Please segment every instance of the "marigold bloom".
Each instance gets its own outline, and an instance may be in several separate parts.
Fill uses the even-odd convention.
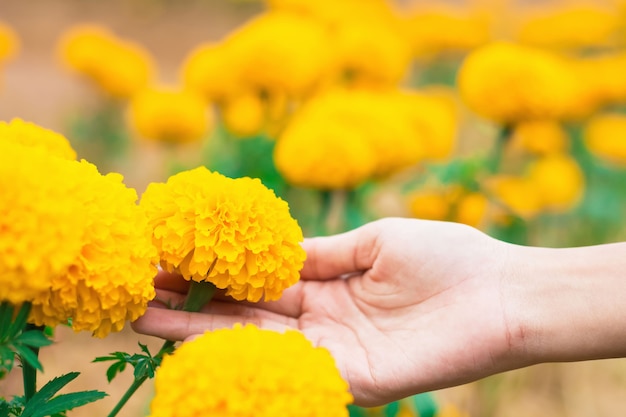
[[[513,130],[512,137],[512,145],[532,154],[542,155],[554,153],[561,153],[567,149],[569,145],[569,140],[566,132],[562,125],[558,122],[553,120],[534,120],[532,121],[527,121],[516,124]]]
[[[9,26],[1,22],[0,23],[0,63],[7,61],[13,57],[17,52],[19,48],[19,39],[17,35],[13,29]]]
[[[103,337],[112,332],[121,330],[127,320],[132,321],[140,317],[145,311],[148,303],[155,295],[152,279],[156,274],[157,254],[151,240],[151,231],[144,213],[136,203],[137,197],[136,191],[123,185],[121,174],[101,175],[93,164],[83,161],[71,161],[74,180],[78,184],[76,194],[65,197],[78,202],[87,218],[87,222],[82,229],[81,247],[67,271],[53,278],[49,291],[38,296],[33,302],[31,319],[36,324],[53,326],[71,320],[72,328],[76,331],[88,330],[98,337]]]
[[[543,208],[543,202],[541,194],[534,184],[525,177],[521,177],[506,175],[498,175],[488,181],[487,186],[496,201],[506,207],[509,211],[518,216],[525,219],[530,219],[538,215]]]
[[[337,189],[350,189],[354,188],[372,177],[378,164],[378,159],[374,149],[353,127],[347,124],[337,122],[321,123],[316,119],[305,119],[295,120],[290,124],[277,141],[274,151],[274,160],[277,170],[292,184],[299,186],[328,190]]]
[[[415,54],[419,56],[427,56],[442,53],[469,51],[488,42],[491,36],[490,29],[490,23],[485,15],[470,12],[462,9],[449,6],[438,5],[417,7],[409,12],[405,18],[405,29],[410,40]]]
[[[49,289],[53,278],[65,272],[73,262],[82,245],[82,237],[87,218],[80,202],[73,198],[77,191],[76,183],[67,161],[60,158],[50,157],[43,148],[23,146],[0,136],[0,188],[2,195],[0,204],[0,300],[7,300],[16,305],[32,301],[39,294]]]
[[[417,218],[431,220],[448,220],[451,212],[451,202],[446,194],[445,190],[436,191],[430,190],[421,190],[411,194],[408,198],[409,200],[409,209],[412,216]]]
[[[460,223],[466,224],[476,228],[479,228],[484,222],[489,209],[489,201],[486,195],[478,192],[472,192],[474,193],[469,193],[461,197],[457,203],[454,220]]]
[[[558,212],[562,212],[570,209],[578,203],[583,195],[584,187],[584,176],[581,169],[575,160],[571,156],[563,154],[552,154],[538,159],[531,165],[528,175],[529,180],[541,197],[542,205],[545,209]]]
[[[142,137],[153,140],[170,143],[183,143],[196,141],[202,138],[208,131],[210,122],[210,115],[207,104],[200,95],[188,90],[177,90],[160,87],[143,90],[132,97],[128,111],[129,122]]]
[[[154,66],[152,58],[146,50],[138,44],[118,38],[105,28],[93,25],[81,25],[72,28],[63,34],[59,42],[59,53],[64,64],[70,69],[89,78],[104,91],[114,97],[127,98],[148,85],[153,78]]]
[[[266,113],[265,104],[257,94],[247,94],[230,98],[221,106],[223,122],[228,131],[240,137],[251,136],[258,133],[262,130],[267,118]]]
[[[568,62],[549,52],[504,42],[496,42],[473,51],[465,60],[459,71],[458,83],[462,98],[470,108],[480,115],[501,123],[508,124],[523,120],[542,118],[560,119],[570,116],[573,111],[572,106],[580,99],[581,93],[580,83]]]
[[[584,136],[585,144],[591,153],[607,162],[614,163],[620,165],[626,164],[626,116],[616,113],[609,113],[598,115],[589,120],[584,130]]]
[[[580,112],[580,116],[588,116],[602,106],[626,101],[626,77],[623,76],[626,65],[626,53],[620,52],[599,54],[583,58],[573,61],[575,71],[577,72],[581,84],[586,87],[586,95],[583,102],[586,104],[584,111]]]
[[[315,347],[300,333],[292,330],[282,333],[259,329],[251,325],[209,332],[180,346],[172,355],[165,357],[155,379],[155,396],[151,404],[151,417],[172,417],[181,415],[179,410],[184,406],[184,415],[212,417],[235,417],[242,416],[271,417],[279,416],[302,417],[348,417],[347,405],[352,401],[347,384],[342,378],[329,352],[323,348]]]
[[[574,4],[565,7],[562,5],[550,8],[545,6],[529,13],[521,23],[517,37],[520,42],[540,47],[571,49],[580,49],[594,47],[608,46],[616,43],[621,22],[618,14],[606,7],[589,4],[585,5]]]
[[[169,271],[179,271],[186,280],[208,281],[223,289],[227,289],[227,294],[238,300],[258,301],[264,295],[265,300],[275,300],[281,296],[283,290],[298,281],[305,254],[299,243],[303,238],[301,229],[290,215],[287,203],[276,196],[257,179],[245,178],[232,179],[200,167],[170,177],[166,183],[151,183],[142,196],[140,205],[145,209],[153,230],[153,241],[159,251],[162,266]]]
[[[0,121],[0,140],[5,140],[20,144],[29,147],[39,147],[45,149],[48,153],[62,158],[71,160],[76,159],[76,153],[66,138],[62,135],[53,131],[43,128],[33,123],[27,122],[16,118],[9,122]]]

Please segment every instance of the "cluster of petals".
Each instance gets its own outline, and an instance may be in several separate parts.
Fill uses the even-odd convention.
[[[278,139],[274,152],[274,159],[277,169],[289,182],[301,186],[323,189],[350,189],[370,179],[392,174],[415,164],[424,159],[446,157],[452,152],[456,135],[456,112],[438,98],[417,93],[394,90],[381,91],[358,89],[331,90],[313,98],[295,115]]]
[[[313,346],[301,333],[291,330],[281,333],[260,329],[251,325],[209,332],[180,346],[175,353],[165,358],[156,375],[155,384],[155,396],[151,404],[151,417],[171,417],[183,415],[212,417],[275,416],[305,417],[348,417],[347,405],[353,400],[347,384],[342,378],[331,355],[326,349]]]
[[[97,25],[78,25],[65,32],[59,41],[59,53],[63,63],[70,69],[88,78],[103,91],[116,98],[127,98],[148,85],[154,76],[154,65],[152,57],[143,47],[135,43],[120,38],[105,28]]]
[[[153,231],[153,241],[158,250],[162,266],[169,271],[178,271],[188,280],[211,282],[219,288],[227,290],[227,294],[238,300],[259,301],[263,296],[267,300],[275,300],[281,296],[283,290],[297,282],[306,255],[299,243],[304,239],[297,221],[291,217],[287,203],[278,197],[259,180],[246,177],[234,179],[210,171],[203,166],[171,176],[166,183],[151,183],[141,197],[140,206],[145,210]]]
[[[626,163],[626,141],[624,140],[626,133],[626,118],[623,114],[612,112],[598,114],[589,120],[584,129],[584,141],[587,148],[592,154],[604,161],[619,166],[624,166]]]
[[[30,321],[36,324],[53,326],[70,322],[75,330],[88,330],[101,337],[121,329],[126,321],[138,318],[147,309],[147,302],[155,296],[152,280],[156,272],[156,250],[152,245],[147,219],[136,203],[137,193],[124,185],[119,174],[101,175],[95,166],[85,161],[72,160],[58,135],[44,129],[18,120],[0,128],[1,182],[4,203],[0,208],[0,228],[3,232],[0,242],[0,298],[16,305],[27,302],[32,304]]]

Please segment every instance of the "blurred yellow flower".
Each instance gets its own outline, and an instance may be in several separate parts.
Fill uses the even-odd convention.
[[[0,22],[0,64],[13,58],[19,49],[20,45],[19,39],[15,31],[8,25],[4,23]]]
[[[556,55],[542,50],[504,42],[496,42],[477,49],[468,55],[459,71],[458,84],[462,98],[470,108],[483,117],[505,124],[509,124],[523,120],[542,118],[550,118],[557,119],[567,117],[576,109],[571,108],[580,100],[581,90],[580,82],[568,62]]]
[[[349,124],[332,121],[324,123],[314,118],[298,118],[292,121],[277,141],[274,151],[274,161],[277,169],[288,182],[297,186],[308,187],[327,190],[338,189],[350,189],[354,188],[372,177],[377,166],[377,157],[371,145]]]
[[[469,51],[488,42],[491,36],[490,29],[490,22],[486,15],[467,10],[449,5],[439,4],[441,5],[424,5],[416,6],[406,14],[404,19],[407,35],[410,40],[415,54],[419,56],[430,56],[445,53],[456,53]]]
[[[599,114],[589,120],[584,129],[584,138],[585,144],[589,151],[596,156],[608,162],[620,165],[626,164],[626,115],[615,113],[606,113],[604,114]]]
[[[543,5],[530,11],[522,20],[517,36],[518,40],[523,43],[539,47],[569,49],[580,49],[615,45],[621,24],[619,14],[605,6],[597,4],[574,4],[567,5],[560,4],[552,7]]]
[[[128,111],[128,119],[131,125],[143,138],[169,143],[185,143],[199,140],[206,134],[211,123],[211,115],[207,104],[200,95],[188,90],[178,90],[161,87],[155,87],[141,91],[132,97]]]
[[[623,75],[626,68],[626,53],[620,52],[613,52],[584,57],[574,61],[575,69],[579,77],[581,83],[586,87],[587,93],[585,100],[587,102],[586,111],[582,112],[580,116],[588,116],[594,111],[603,106],[618,103],[622,103],[626,101],[626,79]]]
[[[97,338],[122,329],[126,321],[137,320],[145,311],[148,303],[155,295],[152,279],[156,274],[157,254],[151,240],[151,231],[144,213],[136,203],[137,195],[134,189],[128,188],[123,184],[121,174],[100,175],[95,166],[83,160],[79,162],[71,161],[78,188],[77,193],[71,197],[79,202],[88,220],[83,229],[82,246],[74,261],[65,273],[54,277],[49,291],[34,300],[31,315],[35,324],[54,326],[71,320],[71,326],[76,331],[90,330]]]
[[[140,204],[146,212],[153,230],[153,240],[159,251],[162,266],[169,271],[178,271],[188,280],[213,282],[218,288],[227,289],[227,294],[238,300],[259,301],[263,295],[266,300],[275,300],[281,296],[283,290],[298,281],[305,254],[299,243],[303,240],[302,232],[297,222],[291,217],[287,203],[278,197],[257,179],[245,178],[232,179],[201,167],[170,176],[167,183],[151,183],[142,196]]]
[[[453,220],[479,229],[484,223],[488,214],[489,204],[489,200],[486,195],[478,192],[472,192],[461,197],[457,203],[456,208],[456,212]]]
[[[155,379],[155,396],[151,404],[151,417],[171,417],[180,416],[180,409],[184,406],[184,415],[212,417],[236,417],[243,416],[268,417],[282,416],[297,417],[348,417],[347,405],[352,401],[347,384],[342,378],[329,352],[323,348],[316,348],[300,333],[292,330],[282,333],[259,329],[251,325],[209,332],[180,346],[173,355],[165,357]]]
[[[452,404],[446,404],[440,408],[436,413],[435,417],[470,417],[468,413],[460,410],[456,405]]]
[[[105,92],[116,98],[127,98],[148,85],[152,80],[155,66],[151,57],[147,51],[138,44],[118,38],[107,29],[96,25],[80,25],[69,29],[64,33],[59,41],[59,53],[64,64],[70,69],[90,79]]]
[[[431,220],[438,220],[442,221],[449,220],[451,205],[449,197],[444,190],[440,190],[436,191],[432,190],[420,190],[409,195],[409,208],[412,216],[417,218]]]
[[[566,132],[563,126],[559,122],[552,120],[532,120],[519,123],[514,126],[511,139],[513,147],[519,148],[526,152],[538,155],[542,155],[556,153],[561,153],[569,148],[569,140]]]
[[[0,141],[9,141],[29,147],[38,147],[42,148],[48,153],[62,158],[71,160],[76,159],[76,153],[66,138],[62,135],[53,131],[43,128],[33,123],[23,121],[17,117],[9,122],[0,121]]]
[[[87,218],[80,201],[74,199],[77,189],[74,173],[66,160],[49,156],[43,148],[23,146],[11,140],[7,140],[0,133],[0,188],[2,192],[0,205],[0,301],[7,300],[16,305],[33,300],[39,294],[49,289],[53,278],[66,272],[81,248],[83,233]]]
[[[533,183],[526,178],[501,174],[489,179],[486,185],[488,190],[498,203],[501,204],[513,214],[527,220],[537,216],[541,211],[543,207],[542,195]]]
[[[332,60],[332,42],[325,27],[312,20],[297,14],[277,11],[270,11],[256,17],[231,34],[224,42],[224,47],[228,49],[236,65],[232,68],[239,72],[240,80],[244,87],[271,94],[282,93],[297,97],[309,92],[328,73]]]
[[[259,133],[263,128],[267,120],[265,104],[257,94],[249,93],[238,96],[232,97],[223,103],[221,107],[221,113],[225,126],[227,130],[239,137],[247,137]]]
[[[539,194],[542,202],[542,206],[547,210],[552,211],[561,212],[569,210],[579,202],[583,194],[584,188],[584,174],[574,158],[565,154],[552,154],[540,158],[533,162],[529,169],[528,178],[530,182]]]
[[[197,92],[204,96],[208,101],[213,101],[220,102],[244,89],[241,83],[240,67],[234,60],[233,55],[225,44],[221,43],[206,43],[198,46],[191,51],[186,58],[180,70],[180,77],[184,86],[189,89]]]

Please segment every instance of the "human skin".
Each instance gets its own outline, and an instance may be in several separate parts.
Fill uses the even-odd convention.
[[[367,406],[379,405],[414,394],[453,386],[477,380],[490,375],[543,362],[585,360],[626,356],[626,243],[577,248],[557,249],[516,246],[494,239],[475,229],[461,224],[411,219],[387,218],[339,235],[306,239],[303,245],[308,255],[299,282],[284,292],[282,299],[273,302],[241,303],[220,295],[197,314],[163,308],[163,302],[153,302],[144,316],[132,324],[138,332],[173,340],[184,340],[214,329],[231,327],[236,323],[249,323],[273,330],[298,329],[315,345],[327,348],[332,354],[358,405]],[[176,275],[161,273],[155,281],[159,300],[179,304],[184,298],[189,283]]]

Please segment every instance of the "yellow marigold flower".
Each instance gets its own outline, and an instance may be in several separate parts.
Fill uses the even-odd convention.
[[[561,212],[570,209],[580,201],[584,190],[584,176],[581,169],[575,160],[571,156],[563,154],[553,154],[537,159],[532,165],[529,170],[528,178],[533,187],[537,190],[541,198],[542,206],[549,210]]]
[[[456,405],[452,404],[447,404],[439,409],[435,417],[469,417],[469,413],[463,411],[459,409]]]
[[[292,330],[282,333],[259,329],[251,325],[209,332],[180,346],[175,353],[165,358],[157,373],[155,381],[155,396],[151,404],[151,417],[172,417],[181,415],[180,410],[184,406],[184,415],[212,417],[236,417],[241,416],[272,417],[279,416],[302,417],[348,417],[347,405],[352,401],[347,384],[342,378],[329,352],[323,348],[316,348],[300,333]]]
[[[512,145],[532,154],[542,155],[556,153],[561,153],[567,149],[569,145],[569,140],[566,132],[562,125],[558,122],[553,120],[534,120],[519,123],[515,125],[512,135]]]
[[[329,37],[325,27],[312,20],[294,13],[271,11],[258,16],[230,35],[224,42],[224,46],[232,55],[243,84],[258,91],[285,93],[295,97],[306,93],[312,88],[328,73],[332,58],[331,47],[333,41]]]
[[[581,92],[579,81],[567,61],[549,52],[504,42],[497,42],[482,47],[472,52],[465,60],[459,71],[458,83],[462,98],[470,108],[480,115],[498,122],[506,124],[528,119],[547,118],[559,119],[571,115],[573,104],[580,98]]]
[[[0,63],[1,63],[10,59],[16,54],[19,48],[19,39],[15,31],[9,26],[1,22],[0,23]]]
[[[0,120],[0,140],[5,141],[9,141],[30,147],[39,147],[45,149],[48,153],[62,158],[71,160],[76,159],[76,153],[68,141],[63,135],[41,127],[33,123],[27,122],[17,118],[8,123]]]
[[[420,191],[413,193],[409,196],[409,208],[412,216],[417,218],[431,220],[439,220],[441,221],[448,220],[451,212],[451,202],[446,194],[445,190],[436,191],[428,190],[420,190]]]
[[[199,140],[208,132],[210,121],[210,113],[207,105],[200,95],[188,90],[177,90],[160,87],[143,90],[132,97],[128,111],[129,122],[142,137],[153,140],[171,143],[185,143]]]
[[[587,87],[587,111],[580,115],[585,116],[589,115],[602,106],[607,104],[620,103],[626,101],[626,77],[623,76],[623,69],[626,68],[626,53],[620,52],[616,53],[607,53],[579,59],[574,62],[575,68],[580,79],[580,83]]]
[[[275,300],[281,296],[283,290],[298,281],[305,254],[299,243],[303,238],[301,229],[290,215],[287,203],[276,196],[257,179],[245,178],[232,179],[200,167],[170,177],[166,183],[151,183],[142,196],[140,205],[145,209],[153,230],[153,241],[159,251],[162,266],[169,271],[178,271],[188,280],[213,282],[218,288],[227,289],[227,294],[238,300],[258,301],[264,295],[265,300]]]
[[[408,13],[404,20],[407,34],[413,47],[414,52],[419,56],[430,55],[449,52],[462,52],[469,51],[488,42],[491,36],[489,20],[483,15],[456,7],[440,5],[427,6],[415,7]]]
[[[531,219],[540,213],[543,207],[543,202],[542,195],[533,183],[526,178],[506,175],[498,175],[488,181],[487,186],[494,198],[501,204],[514,214],[525,219]]]
[[[484,194],[475,192],[464,195],[457,203],[454,220],[460,223],[466,224],[476,228],[478,228],[484,223],[489,207],[489,200]]]
[[[584,130],[584,140],[588,150],[596,156],[606,161],[620,165],[626,164],[626,116],[615,113],[608,113],[598,115],[589,120]]]
[[[274,161],[277,169],[286,180],[294,185],[328,190],[335,189],[350,189],[354,188],[373,176],[378,163],[378,159],[373,147],[351,125],[334,121],[322,123],[315,118],[299,118],[292,121],[277,141],[274,151]]]
[[[79,203],[88,221],[83,227],[81,247],[67,271],[54,277],[48,291],[38,296],[33,302],[31,320],[36,324],[53,326],[71,320],[72,328],[76,331],[88,330],[98,337],[103,337],[112,332],[121,330],[127,320],[132,321],[144,314],[148,302],[155,297],[153,279],[156,274],[157,252],[151,241],[151,233],[146,216],[136,203],[137,197],[136,191],[123,185],[121,174],[100,175],[95,166],[83,160],[79,162],[71,161],[74,180],[78,185],[76,194],[65,197]]]
[[[578,49],[611,45],[616,43],[621,22],[618,14],[606,7],[590,4],[583,5],[579,4],[549,8],[544,6],[535,11],[530,12],[523,20],[520,26],[517,38],[520,42],[540,47],[571,49]]]
[[[59,42],[59,51],[62,60],[68,68],[89,78],[104,91],[114,97],[127,98],[148,85],[153,78],[154,66],[152,58],[146,50],[138,44],[118,38],[105,28],[93,25],[80,25],[72,28],[63,34]]]
[[[222,106],[222,115],[225,126],[232,133],[240,137],[251,136],[258,133],[262,130],[267,119],[265,105],[259,96],[256,94],[247,93],[227,100]]]
[[[77,191],[73,173],[65,160],[48,156],[43,148],[23,146],[12,141],[0,138],[0,188],[2,195],[0,204],[0,300],[6,300],[17,305],[34,299],[39,294],[49,289],[53,278],[65,272],[73,262],[81,247],[83,231],[87,218],[80,201],[73,198]]]
[[[240,65],[233,59],[235,58],[228,47],[222,43],[206,43],[198,46],[189,53],[182,66],[180,76],[185,87],[201,94],[209,101],[216,101],[220,102],[244,89],[241,84]]]

